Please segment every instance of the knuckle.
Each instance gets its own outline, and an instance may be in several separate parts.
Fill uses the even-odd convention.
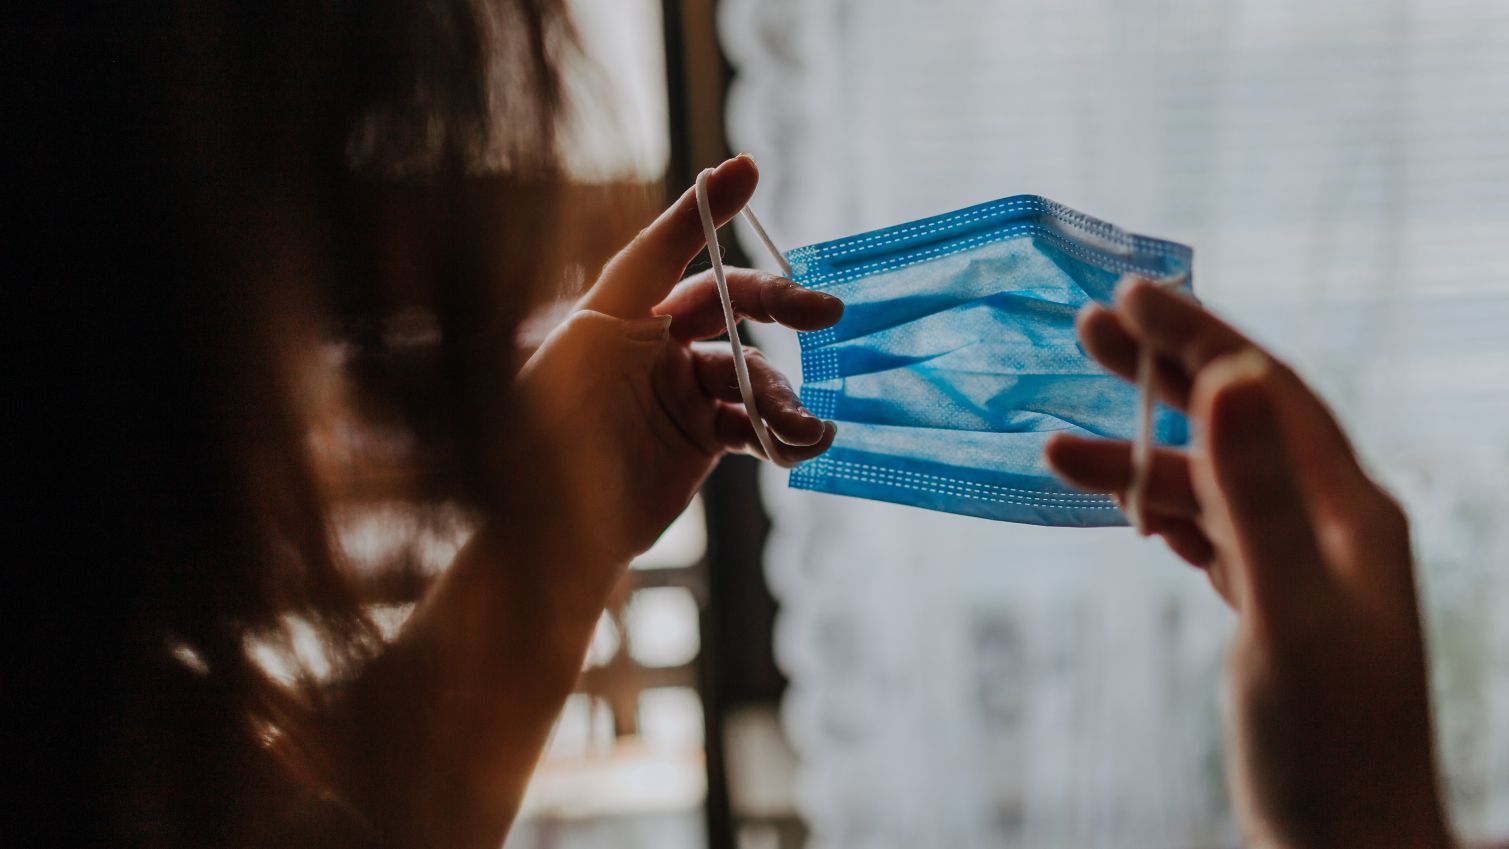
[[[1263,388],[1271,393],[1282,390],[1285,386],[1299,380],[1297,375],[1285,364],[1277,360],[1257,346],[1244,346],[1243,351],[1251,351],[1250,356],[1254,355],[1262,358],[1265,368],[1257,375],[1256,380]]]
[[[1369,549],[1381,545],[1391,548],[1408,548],[1410,537],[1408,517],[1402,505],[1394,496],[1375,484],[1370,483],[1354,498],[1351,512],[1342,519],[1342,537],[1351,546],[1361,546]]]
[[[1224,412],[1230,409],[1230,405],[1240,402],[1244,394],[1252,391],[1254,385],[1260,384],[1266,378],[1256,378],[1238,383],[1231,381],[1227,375],[1219,370],[1207,368],[1197,375],[1197,383],[1209,399],[1209,405],[1212,410]],[[1260,385],[1262,389],[1267,390],[1267,385]]]
[[[565,329],[571,331],[580,331],[595,328],[604,324],[610,317],[600,311],[585,309],[574,311],[564,319],[561,326]]]
[[[1408,533],[1408,516],[1401,502],[1391,493],[1380,486],[1373,484],[1368,513],[1370,521],[1381,529],[1396,533]]]
[[[620,253],[623,254],[642,254],[652,247],[656,239],[657,233],[656,223],[651,223],[640,229]]]
[[[1273,390],[1288,393],[1289,397],[1302,398],[1309,396],[1315,396],[1315,392],[1308,383],[1293,367],[1283,360],[1276,358],[1259,348],[1255,348],[1266,358],[1269,364],[1268,372],[1271,377],[1271,382]]]
[[[580,340],[598,340],[620,334],[623,324],[622,320],[602,312],[584,309],[573,312],[562,321],[556,332]]]
[[[663,222],[673,228],[680,228],[688,231],[694,229],[699,233],[701,232],[701,222],[699,208],[694,194],[690,191],[670,207],[669,214]],[[656,227],[652,222],[651,229]]]

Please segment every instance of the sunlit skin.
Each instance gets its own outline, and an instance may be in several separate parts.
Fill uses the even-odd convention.
[[[370,737],[413,724],[400,690],[434,693],[423,705],[433,732],[408,749],[373,746],[348,763],[344,787],[394,846],[496,846],[513,819],[554,717],[571,689],[605,601],[628,564],[680,512],[724,452],[759,450],[738,393],[727,345],[702,343],[724,330],[717,296],[708,274],[680,279],[704,244],[690,191],[606,266],[599,280],[520,372],[517,388],[534,437],[516,446],[517,464],[559,475],[566,504],[514,510],[486,522],[422,605],[398,641],[353,687],[346,714]],[[1091,307],[1079,321],[1086,349],[1113,372],[1131,379],[1139,344],[1158,353],[1159,397],[1190,414],[1199,436],[1190,451],[1157,450],[1148,495],[1151,529],[1202,570],[1240,618],[1231,658],[1230,784],[1249,845],[1283,847],[1436,847],[1450,844],[1436,788],[1422,650],[1406,524],[1396,504],[1366,475],[1330,413],[1290,370],[1190,301],[1140,282],[1120,292],[1115,308]],[[769,274],[736,268],[728,278],[740,316],[808,331],[836,323],[843,305]],[[789,383],[756,354],[750,365],[760,408],[790,461],[815,456],[833,443],[834,428],[803,410]],[[1049,443],[1048,458],[1063,476],[1086,490],[1120,494],[1129,476],[1129,444],[1062,437]],[[725,222],[750,198],[759,177],[752,161],[739,157],[720,166],[709,184],[714,216]],[[416,752],[446,781],[405,782]]]
[[[735,381],[733,360],[727,343],[699,343],[725,333],[718,293],[709,270],[678,284],[688,264],[705,246],[695,198],[690,190],[605,267],[597,283],[561,327],[552,334],[519,376],[522,396],[540,426],[568,453],[562,460],[579,479],[578,491],[607,500],[585,506],[597,522],[616,525],[602,529],[620,557],[642,551],[683,508],[725,451],[761,453]],[[776,275],[745,269],[728,269],[727,280],[737,316],[806,331],[831,326],[842,316],[843,304],[829,295],[810,291]],[[746,349],[759,412],[781,444],[777,448],[791,462],[812,458],[830,447],[836,430],[804,409],[788,381],[756,350]],[[725,224],[749,201],[759,177],[753,159],[743,156],[724,162],[709,178],[709,200],[716,222]]]
[[[1214,588],[1239,616],[1230,656],[1229,784],[1247,845],[1269,847],[1438,847],[1452,845],[1436,785],[1426,673],[1406,519],[1394,500],[1366,474],[1334,416],[1292,370],[1189,299],[1142,280],[1119,289],[1114,307],[1091,306],[1079,317],[1078,332],[1088,352],[1111,371],[1133,381],[1139,345],[1150,346],[1157,358],[1157,397],[1190,415],[1197,436],[1189,450],[1156,449],[1147,496],[1150,529],[1186,561],[1205,570]],[[1047,444],[1047,458],[1061,476],[1085,490],[1124,495],[1130,475],[1130,444],[1062,435]]]
[[[721,309],[713,281],[706,272],[681,281],[687,265],[704,246],[695,200],[690,191],[615,256],[575,310],[533,355],[518,377],[518,391],[536,437],[517,447],[516,467],[564,477],[558,490],[568,502],[543,509],[522,491],[518,508],[485,523],[418,609],[395,645],[352,687],[341,716],[361,734],[341,782],[391,846],[495,847],[511,823],[556,714],[571,690],[606,600],[634,555],[645,550],[684,508],[721,456],[730,451],[759,451],[739,397],[727,344],[699,342],[723,333]],[[731,268],[728,279],[739,316],[808,331],[838,321],[843,304],[768,273]],[[836,430],[802,408],[789,382],[755,352],[749,365],[759,408],[790,460],[814,457],[831,445]],[[753,161],[744,156],[721,164],[709,182],[711,205],[718,222],[726,222],[751,198],[759,176]],[[432,693],[423,706],[429,735],[405,750],[377,744],[417,725],[407,711],[415,692]],[[416,758],[441,781],[410,781]]]

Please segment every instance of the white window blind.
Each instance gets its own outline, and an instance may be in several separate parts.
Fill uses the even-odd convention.
[[[734,147],[754,153],[765,177],[754,201],[777,242],[788,248],[1011,194],[1038,192],[1129,228],[1194,244],[1199,295],[1290,360],[1333,401],[1371,465],[1411,509],[1422,575],[1442,749],[1456,824],[1469,839],[1509,839],[1509,183],[1509,6],[1495,0],[897,0],[723,0],[721,37],[738,70],[728,115]],[[1229,618],[1197,574],[1127,533],[1021,528],[785,489],[784,475],[772,470],[764,484],[776,527],[766,560],[784,609],[776,646],[793,682],[784,715],[804,765],[799,800],[819,846],[1217,846],[1235,841],[1222,779],[1219,670]],[[761,345],[793,373],[798,367],[790,334],[763,333]]]

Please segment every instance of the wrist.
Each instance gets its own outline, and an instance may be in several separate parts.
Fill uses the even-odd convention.
[[[572,521],[565,511],[510,511],[485,520],[458,554],[450,570],[437,590],[463,597],[460,603],[485,606],[491,618],[506,610],[507,616],[547,622],[595,625],[611,593],[630,561],[603,535]]]

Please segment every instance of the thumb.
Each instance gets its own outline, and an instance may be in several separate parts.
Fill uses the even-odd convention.
[[[639,342],[659,342],[664,341],[668,338],[673,316],[669,315],[655,315],[648,318],[623,321],[622,327],[623,336],[630,341]]]
[[[1201,428],[1200,443],[1191,472],[1196,493],[1207,516],[1207,533],[1225,563],[1235,565],[1242,611],[1254,613],[1259,620],[1280,625],[1304,605],[1326,576],[1308,504],[1298,478],[1276,392],[1278,376],[1269,360],[1252,349],[1216,360],[1196,375],[1189,411]]]
[[[580,303],[580,307],[624,318],[644,317],[671,292],[690,262],[706,246],[695,189],[688,189],[675,203],[647,227],[606,265],[597,281]],[[754,161],[745,154],[721,163],[709,177],[707,190],[713,219],[720,226],[739,212],[752,196],[760,175]]]

